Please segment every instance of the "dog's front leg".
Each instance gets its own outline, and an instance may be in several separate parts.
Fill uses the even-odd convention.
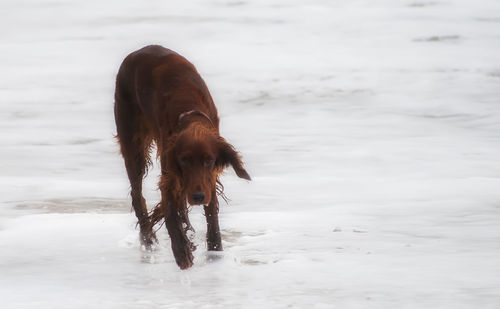
[[[218,203],[217,198],[215,193],[213,193],[212,201],[210,202],[208,206],[204,206],[205,215],[207,224],[207,249],[210,251],[223,251],[221,240],[221,235],[219,226],[218,215]]]
[[[183,222],[177,207],[172,202],[168,202],[165,200],[161,202],[164,209],[166,227],[171,239],[171,244],[173,252],[176,262],[181,269],[187,269],[193,265],[193,258],[190,242],[186,235],[185,231],[182,224]]]
[[[182,221],[185,224],[184,229],[187,233],[187,231],[192,231],[194,234],[195,230],[194,228],[191,224],[189,218],[188,210],[186,207],[182,207],[179,213]]]

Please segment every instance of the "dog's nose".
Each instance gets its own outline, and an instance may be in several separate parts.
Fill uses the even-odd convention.
[[[204,201],[205,197],[205,193],[201,192],[196,192],[192,194],[192,198],[194,202],[200,204]]]

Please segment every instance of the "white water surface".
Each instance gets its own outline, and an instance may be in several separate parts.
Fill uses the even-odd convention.
[[[477,308],[500,308],[500,2],[493,0],[472,1],[368,0],[296,0],[122,1],[2,0],[0,10],[0,308]],[[225,252],[214,256],[206,253],[204,216],[198,207],[193,209],[190,217],[196,229],[195,266],[182,272],[174,261],[165,227],[158,232],[160,244],[155,253],[142,252],[128,194],[129,187],[122,159],[114,140],[113,97],[115,75],[124,56],[146,44],[162,44],[191,59],[205,79],[219,108],[222,134],[242,153],[253,182],[238,179],[231,170],[222,178],[230,204],[222,204],[220,218]],[[146,178],[145,193],[150,208],[158,202],[157,167]]]

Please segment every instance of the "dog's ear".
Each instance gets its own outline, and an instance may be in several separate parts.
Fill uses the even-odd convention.
[[[223,169],[230,165],[232,166],[237,176],[247,180],[251,180],[251,178],[247,172],[243,167],[243,163],[242,162],[241,157],[231,144],[226,141],[222,138],[218,138],[218,156],[215,163],[218,168]]]

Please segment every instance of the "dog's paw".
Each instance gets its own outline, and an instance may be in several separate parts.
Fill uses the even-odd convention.
[[[191,251],[191,246],[188,245],[180,248],[173,248],[173,250],[176,262],[179,267],[184,270],[185,269],[189,268],[194,265],[193,264],[194,257]]]
[[[157,238],[154,232],[150,231],[146,232],[142,232],[140,233],[141,245],[145,247],[146,250],[151,251],[152,249],[158,242]]]

